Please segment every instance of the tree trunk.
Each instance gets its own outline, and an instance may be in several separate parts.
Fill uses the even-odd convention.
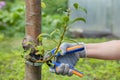
[[[26,0],[26,36],[29,36],[33,38],[31,39],[33,39],[35,44],[39,45],[42,44],[38,42],[37,38],[38,36],[41,32],[41,0]],[[25,64],[25,80],[41,80],[41,66],[32,66],[28,64]]]

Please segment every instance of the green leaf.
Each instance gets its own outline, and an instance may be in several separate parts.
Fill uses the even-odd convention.
[[[50,36],[54,35],[56,32],[59,32],[59,29],[56,29],[50,33]]]
[[[59,12],[63,11],[63,8],[58,8],[57,11]]]
[[[86,8],[84,8],[80,6],[80,9],[83,11],[87,14],[87,12]]]
[[[42,8],[46,8],[46,4],[43,2],[41,2],[41,6]]]
[[[40,50],[39,51],[43,49],[43,46],[38,46],[37,45],[36,50]]]
[[[86,23],[86,20],[83,18],[76,18],[71,22],[73,23],[78,21],[82,21]]]
[[[73,5],[75,9],[78,9],[79,8],[79,4],[78,3],[74,3]]]
[[[42,33],[38,36],[38,40],[41,41],[42,41],[43,37],[48,37],[46,38],[50,37],[50,35],[46,33]]]
[[[80,9],[86,13],[87,15],[87,11],[86,8],[85,8],[81,6],[77,3],[74,3],[73,5],[75,9]]]
[[[43,55],[41,54],[44,54],[44,47],[40,45],[34,48],[40,52],[36,53],[38,55],[39,54]]]
[[[65,16],[64,19],[65,22],[68,22],[69,20],[69,16]]]

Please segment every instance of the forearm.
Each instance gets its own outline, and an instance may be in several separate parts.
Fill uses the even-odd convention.
[[[114,40],[116,41],[112,41],[101,43],[87,44],[86,43],[87,57],[90,58],[104,59],[107,60],[120,60],[120,40]]]

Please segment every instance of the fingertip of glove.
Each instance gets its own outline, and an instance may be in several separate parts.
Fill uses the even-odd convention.
[[[69,77],[73,75],[72,70],[70,68],[69,71],[68,75]]]
[[[63,72],[62,75],[67,75],[69,71],[69,64],[65,64],[65,67]]]
[[[55,71],[56,69],[56,73],[60,74],[64,71],[65,65],[63,62],[61,65],[60,63],[60,66],[56,67]]]
[[[55,69],[51,68],[49,68],[49,70],[50,72],[55,73]]]

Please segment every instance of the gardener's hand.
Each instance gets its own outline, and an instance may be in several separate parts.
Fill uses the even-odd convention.
[[[70,47],[79,45],[84,47],[84,44],[82,43],[63,43],[62,45],[61,43],[60,50],[62,51],[61,55],[56,58],[56,62],[61,63],[60,66],[57,67],[57,70],[55,70],[56,73],[59,74],[65,75],[72,76],[72,73],[70,68],[69,67],[69,66],[74,67],[81,56],[82,57],[86,57],[86,50],[85,49],[82,51],[77,52],[72,54],[64,54],[66,53],[66,49]],[[49,70],[52,72],[53,72],[55,71],[52,69]]]

